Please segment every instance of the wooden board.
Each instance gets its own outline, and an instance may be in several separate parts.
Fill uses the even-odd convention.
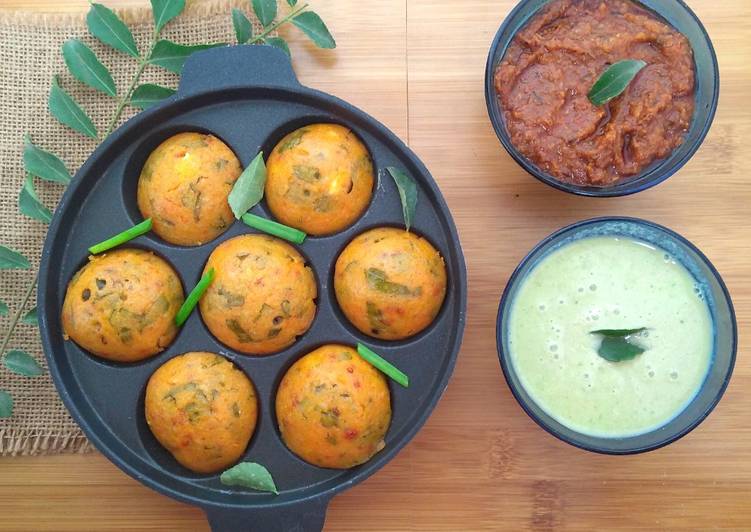
[[[431,170],[446,197],[458,225],[471,278],[467,334],[454,377],[428,424],[399,456],[371,479],[335,498],[328,513],[327,530],[440,530],[672,528],[751,528],[751,368],[748,356],[751,304],[749,213],[751,189],[743,158],[751,131],[751,107],[746,103],[751,90],[751,4],[746,0],[688,0],[710,32],[719,57],[722,88],[717,118],[704,145],[685,168],[663,185],[632,197],[601,200],[573,197],[550,189],[525,174],[500,147],[487,118],[482,83],[487,50],[497,27],[515,2],[511,0],[395,0],[364,2],[311,0],[336,35],[340,48],[333,54],[318,54],[291,33],[296,70],[304,83],[332,92],[367,110],[405,138]],[[608,214],[641,216],[676,229],[703,249],[722,273],[733,295],[742,336],[734,378],[719,408],[692,434],[665,449],[634,457],[600,457],[563,444],[539,429],[518,407],[501,376],[496,354],[494,332],[497,303],[507,278],[520,259],[540,239],[561,226],[583,218]],[[120,472],[100,455],[3,459],[0,480],[0,528],[7,530],[67,530],[98,529],[206,530],[201,512],[150,491]],[[0,6],[46,10],[85,8],[86,1],[0,0]],[[141,0],[108,0],[108,6],[143,4]]]

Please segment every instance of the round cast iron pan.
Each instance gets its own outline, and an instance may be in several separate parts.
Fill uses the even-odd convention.
[[[438,188],[423,164],[393,133],[367,114],[336,98],[300,85],[285,54],[267,45],[216,48],[193,55],[186,63],[178,93],[162,104],[138,114],[107,138],[79,170],[56,210],[42,253],[38,295],[42,341],[51,374],[63,401],[93,444],[123,471],[161,493],[204,509],[214,530],[321,530],[329,501],[336,493],[361,481],[382,467],[412,438],[427,419],[447,385],[463,336],[467,292],[466,270],[455,226]],[[132,364],[112,363],[96,358],[62,337],[60,314],[66,288],[73,274],[87,262],[87,247],[142,220],[136,204],[136,186],[141,169],[150,152],[165,139],[181,131],[211,132],[229,145],[245,167],[261,149],[266,155],[284,135],[301,126],[318,122],[336,122],[353,129],[370,151],[378,177],[370,207],[351,228],[329,237],[309,238],[298,248],[314,271],[319,288],[318,307],[313,325],[292,347],[271,356],[247,356],[232,351],[209,334],[196,308],[169,348],[153,358]],[[365,464],[345,471],[315,467],[294,456],[281,441],[274,413],[275,389],[292,362],[323,343],[338,342],[353,345],[358,341],[365,342],[408,374],[412,383],[407,390],[389,380],[394,418],[386,437],[386,448]],[[217,475],[196,474],[180,466],[149,432],[143,411],[145,386],[151,374],[172,356],[197,349],[225,354],[250,377],[257,390],[260,412],[256,430],[242,460],[260,462],[273,473],[280,495],[225,487]],[[338,309],[332,286],[333,265],[343,247],[357,235],[375,226],[404,224],[396,185],[382,170],[390,164],[404,169],[418,181],[419,197],[413,231],[427,238],[440,250],[447,266],[448,286],[445,302],[433,325],[415,337],[396,343],[365,337],[350,325]],[[151,232],[126,245],[149,249],[166,259],[178,272],[186,293],[196,284],[209,254],[221,241],[255,231],[237,221],[226,233],[212,242],[193,248],[170,245]],[[252,212],[271,217],[263,202]]]

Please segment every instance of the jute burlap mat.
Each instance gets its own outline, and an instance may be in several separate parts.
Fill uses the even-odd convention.
[[[0,243],[23,253],[37,267],[47,226],[20,214],[17,205],[19,191],[24,177],[22,162],[23,134],[29,132],[35,144],[58,155],[73,174],[96,146],[96,141],[86,138],[59,124],[47,111],[47,99],[53,74],[60,75],[61,84],[88,112],[100,132],[104,131],[115,107],[114,100],[82,85],[71,77],[66,68],[60,51],[63,43],[70,38],[79,38],[89,45],[112,73],[120,92],[126,89],[138,65],[133,59],[102,44],[87,33],[84,13],[71,16],[0,11],[0,220]],[[0,420],[0,455],[35,454],[89,451],[90,444],[64,408],[48,374],[31,379],[0,369],[0,388],[9,392],[14,400],[14,413],[11,418]],[[165,29],[163,37],[185,44],[220,42],[235,42],[230,13],[232,7],[241,7],[252,20],[246,0],[189,0],[186,10]],[[8,304],[11,315],[16,311],[35,271],[0,271],[0,299]],[[140,48],[144,50],[153,30],[150,9],[131,9],[117,12],[129,25]],[[23,349],[45,366],[37,328],[22,324],[17,327],[9,347]],[[62,194],[62,186],[37,180],[38,195],[49,208],[54,207]],[[177,86],[177,76],[156,67],[149,67],[142,81],[173,87]],[[10,316],[0,318],[0,334],[4,334],[10,322]],[[123,117],[123,121],[133,114],[132,109]]]

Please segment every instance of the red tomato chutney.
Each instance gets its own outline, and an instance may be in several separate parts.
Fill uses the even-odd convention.
[[[692,50],[686,37],[645,9],[628,0],[553,0],[545,6],[515,35],[495,73],[494,82],[511,142],[521,154],[542,170],[560,181],[578,185],[611,186],[628,177],[639,173],[653,162],[667,156],[682,143],[693,116],[695,69]],[[621,95],[599,108],[587,99],[590,88],[609,65],[624,59],[640,59],[647,63]]]

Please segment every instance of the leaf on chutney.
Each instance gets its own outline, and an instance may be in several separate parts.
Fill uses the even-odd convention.
[[[603,329],[591,331],[590,334],[598,334],[602,336],[611,337],[624,337],[638,334],[646,330],[645,326],[640,328],[628,329]]]
[[[590,89],[588,96],[592,104],[599,106],[603,105],[621,94],[638,73],[642,69],[648,64],[641,60],[635,60],[627,59],[615,63],[609,66],[600,76]]]
[[[220,476],[221,483],[228,486],[237,486],[262,491],[270,492],[278,495],[278,490],[270,473],[265,467],[260,464],[252,462],[242,462],[223,472]]]
[[[88,28],[90,33],[104,43],[118,50],[137,58],[140,56],[139,51],[132,34],[129,29],[114,12],[102,4],[92,3],[86,18]]]
[[[603,329],[592,331],[589,334],[596,334],[602,336],[602,340],[597,352],[599,356],[611,362],[618,362],[632,359],[646,351],[645,348],[633,341],[633,336],[647,330],[643,326],[642,328],[626,329]]]
[[[404,220],[407,231],[410,229],[415,213],[417,201],[417,187],[414,179],[400,169],[393,167],[387,167],[386,169],[394,180],[398,189],[402,206]]]
[[[62,52],[66,65],[73,76],[85,84],[110,96],[116,96],[116,87],[113,79],[109,71],[98,59],[92,50],[82,42],[76,39],[70,39],[63,44]]]

